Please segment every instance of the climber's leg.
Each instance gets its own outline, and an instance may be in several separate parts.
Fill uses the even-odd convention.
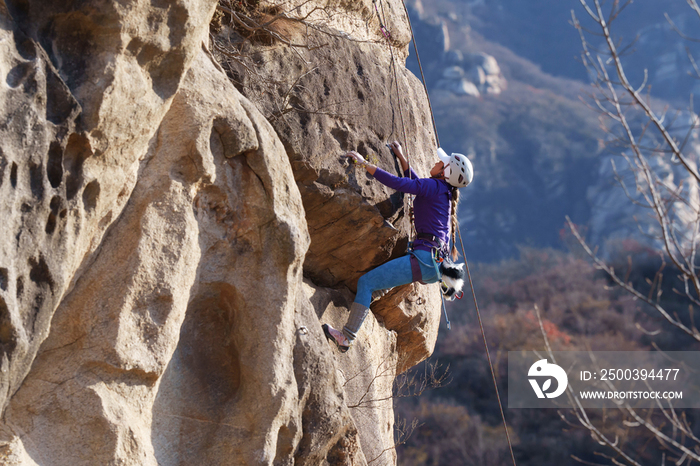
[[[342,330],[350,345],[354,341],[364,320],[368,314],[372,293],[377,290],[387,289],[414,282],[409,255],[405,255],[384,264],[370,271],[359,279],[357,293],[355,300],[350,309],[350,315],[346,324]],[[418,251],[422,260],[428,265],[421,264],[421,271],[425,276],[435,275],[435,270],[431,266],[431,254],[427,251]]]
[[[411,266],[410,255],[408,254],[383,264],[363,275],[358,281],[355,302],[367,307],[369,307],[372,299],[372,293],[378,290],[383,290],[414,282]],[[417,256],[422,275],[421,281],[425,283],[433,283],[437,281],[437,272],[431,251],[417,250],[412,253]]]
[[[421,272],[422,276],[421,281],[425,284],[429,284],[437,282],[439,280],[437,268],[435,263],[431,251],[417,250],[413,254],[417,257]]]
[[[341,352],[345,352],[356,338],[360,328],[368,313],[373,291],[387,289],[413,282],[413,274],[411,268],[410,255],[405,255],[381,265],[362,276],[358,281],[356,298],[350,309],[350,315],[343,329],[342,333],[327,324],[323,326],[327,338],[332,340],[338,347]],[[420,266],[423,282],[430,283],[436,281],[437,273],[432,261],[431,252],[418,250],[416,253],[420,260]]]
[[[342,333],[327,324],[323,326],[326,337],[335,343],[341,352],[345,352],[355,339],[360,328],[369,311],[369,307],[373,291],[390,288],[412,282],[412,275],[410,261],[410,256],[406,255],[383,264],[359,278],[356,297],[350,308],[350,315],[346,324],[343,328]]]
[[[368,272],[358,280],[355,302],[360,304],[366,307],[370,306],[373,291],[386,289],[410,283],[413,281],[409,254],[385,263]]]
[[[363,305],[357,302],[353,302],[350,308],[350,315],[345,326],[343,328],[342,332],[348,342],[348,347],[356,339],[358,331],[369,312],[369,307]]]

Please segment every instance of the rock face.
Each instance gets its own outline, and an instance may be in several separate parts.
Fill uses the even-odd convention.
[[[391,49],[379,30],[372,3],[304,3],[300,10],[285,2],[238,12],[242,15],[290,15],[270,39],[245,36],[214,0],[144,1],[98,0],[64,5],[0,0],[0,100],[0,205],[3,221],[0,249],[0,409],[0,463],[17,465],[344,464],[394,464],[392,386],[395,375],[427,357],[434,347],[440,316],[437,286],[401,286],[374,303],[354,349],[342,356],[324,340],[320,322],[342,325],[360,275],[403,251],[409,234],[408,200],[385,188],[339,157],[348,149],[357,149],[388,170],[398,172],[384,143],[402,139],[414,169],[425,176],[434,153],[434,137],[422,85],[403,67],[410,36],[401,1],[385,2],[386,26],[391,32]]]
[[[483,52],[465,55],[458,50],[450,50],[445,57],[446,66],[443,70],[442,75],[435,85],[437,89],[443,89],[457,95],[467,95],[478,97],[483,93],[498,95],[507,87],[507,82],[501,72],[499,65],[494,57]]]
[[[138,176],[139,159],[143,157],[185,70],[198,52],[207,31],[207,19],[213,12],[214,2],[181,2],[157,7],[148,2],[134,2],[130,11],[111,5],[95,5],[73,10],[67,7],[39,2],[0,2],[4,79],[0,88],[2,107],[2,210],[3,223],[0,256],[4,286],[1,307],[3,321],[3,374],[0,407],[7,406],[7,398],[19,388],[42,341],[48,336],[52,313],[91,261],[108,227],[121,214]],[[171,23],[154,31],[147,28],[147,24]],[[151,60],[140,58],[140,49],[147,49]]]
[[[617,253],[624,242],[635,242],[639,245],[652,246],[656,251],[665,249],[663,233],[643,194],[648,186],[636,166],[637,160],[632,153],[627,152],[624,156],[606,156],[600,161],[598,182],[588,188],[587,198],[593,207],[593,214],[588,225],[588,234],[591,244],[601,245],[600,255],[607,256]],[[674,230],[675,240],[681,249],[691,249],[692,233],[697,224],[697,207],[700,203],[700,190],[697,182],[681,164],[664,157],[647,157],[649,168],[658,181],[660,196],[664,196],[666,188],[675,194],[668,196],[666,215]],[[694,169],[700,156],[700,133],[695,129],[689,132],[688,128],[694,128],[698,115],[688,112],[678,112],[676,126],[670,126],[669,132],[675,139],[684,141],[684,155]],[[652,135],[639,136],[642,147],[661,146],[660,136]]]
[[[497,95],[507,88],[507,82],[501,70],[495,57],[483,52],[463,52],[459,47],[464,48],[464,44],[451,42],[449,28],[444,20],[428,16],[423,13],[423,7],[421,2],[416,0],[409,10],[413,20],[413,26],[419,45],[419,52],[427,65],[423,70],[426,75],[426,79],[435,89],[446,90],[455,95],[479,97],[483,94]],[[411,69],[417,69],[417,61],[413,60]]]

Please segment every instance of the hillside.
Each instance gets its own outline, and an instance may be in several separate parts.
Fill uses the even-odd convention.
[[[606,455],[625,465],[617,452],[600,444],[578,418],[574,409],[508,409],[508,351],[536,351],[546,355],[544,338],[535,313],[535,305],[540,311],[544,329],[553,351],[698,351],[700,343],[667,322],[652,309],[616,287],[575,248],[565,253],[553,250],[523,248],[519,258],[495,264],[483,264],[472,267],[478,301],[517,462],[521,466],[598,463],[616,464],[600,460]],[[447,381],[441,387],[426,391],[420,398],[410,397],[397,400],[396,417],[417,426],[398,450],[399,465],[408,466],[450,464],[492,466],[512,464],[475,311],[469,297],[448,305],[453,329],[443,333],[430,360],[415,369],[420,375],[429,367],[437,365]],[[586,414],[599,431],[612,438],[639,464],[658,464],[683,455],[676,455],[643,426],[630,422],[624,409],[587,409]],[[647,290],[661,263],[659,255],[629,240],[610,263],[641,290]],[[673,292],[674,282],[668,279],[664,284],[662,304],[688,322],[687,304],[679,293]],[[670,436],[675,429],[660,408],[638,411]],[[696,409],[676,410],[695,434],[700,430]]]
[[[411,14],[426,81],[430,90],[441,144],[447,151],[469,153],[475,162],[475,189],[467,191],[459,212],[468,255],[471,260],[492,262],[517,256],[518,247],[524,245],[535,247],[562,247],[558,236],[567,214],[577,223],[587,224],[592,215],[592,203],[587,197],[589,187],[598,183],[599,158],[604,149],[598,115],[579,99],[586,91],[584,83],[543,72],[539,66],[478,33],[457,6],[448,10],[448,2],[430,3],[412,2]],[[480,90],[477,95],[455,86],[454,70],[463,70],[462,86],[474,86]],[[416,75],[421,76],[412,48],[407,65]]]
[[[611,161],[622,167],[626,166],[609,128],[615,124],[601,116],[591,97],[595,93],[580,57],[582,47],[577,32],[570,23],[572,9],[586,27],[592,28],[581,6],[554,1],[528,2],[501,0],[487,2],[410,1],[410,10],[426,81],[430,89],[441,145],[449,151],[469,153],[476,162],[475,189],[467,191],[460,213],[470,259],[491,262],[516,257],[520,246],[562,248],[559,235],[567,215],[577,224],[588,226],[588,240],[602,246],[611,238],[630,238],[646,242],[633,218],[646,217],[646,210],[633,207],[615,179]],[[675,138],[684,141],[698,83],[688,52],[698,56],[698,42],[683,39],[664,18],[664,11],[689,36],[698,19],[683,1],[662,3],[643,0],[629,5],[616,20],[613,34],[624,45],[637,40],[622,56],[628,78],[638,87],[648,75],[644,92],[650,92],[658,115],[669,115]],[[689,182],[671,163],[662,168],[681,184]],[[644,133],[644,119],[630,114],[634,132]],[[411,49],[407,67],[420,77],[415,51]],[[589,34],[592,49],[599,53],[595,35]],[[650,137],[649,147],[659,142]]]

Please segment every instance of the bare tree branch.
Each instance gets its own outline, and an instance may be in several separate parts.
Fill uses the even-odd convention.
[[[602,9],[599,0],[594,0],[595,14],[589,6],[586,0],[580,0],[588,14],[597,22],[600,27],[606,42],[620,82],[624,89],[635,101],[640,106],[662,135],[668,145],[673,151],[674,155],[679,159],[686,169],[696,180],[700,182],[700,174],[695,167],[692,166],[683,154],[679,150],[676,143],[658,117],[648,104],[641,96],[631,85],[628,80],[618,54],[607,24],[603,18]],[[688,0],[693,2],[697,6],[694,0]]]
[[[677,27],[673,21],[666,12],[664,15],[672,30],[678,34],[681,38],[687,41],[696,42],[700,42],[700,39],[693,38],[686,35]]]
[[[673,317],[658,303],[652,300],[647,299],[647,297],[638,291],[628,283],[618,277],[614,270],[596,255],[581,236],[576,227],[567,215],[566,220],[568,225],[575,237],[586,252],[593,260],[597,268],[606,272],[616,284],[637,298],[653,307],[660,314],[670,323],[695,339],[700,341],[700,333],[695,329],[689,328]]]

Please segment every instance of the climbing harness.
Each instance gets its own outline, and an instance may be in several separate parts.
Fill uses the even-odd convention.
[[[465,251],[459,224],[457,223],[455,227],[457,231],[465,264],[474,304],[483,340],[485,351],[490,369],[506,437],[513,465],[516,466],[516,461],[499,391],[494,369],[478,305]],[[419,68],[424,88],[428,102],[434,130],[437,147],[440,147],[437,128],[426,82],[409,14],[404,0],[402,2],[409,26]],[[383,22],[376,4],[377,0],[373,0],[374,6],[378,16],[382,33],[387,40],[391,52],[392,62],[396,88],[398,95],[398,81],[396,77],[396,70],[393,52],[393,48],[390,42],[390,34],[386,31]],[[400,105],[400,95],[399,98],[399,110],[403,127],[404,135],[404,141],[407,141],[406,132]],[[451,327],[447,315],[443,295],[443,308],[445,311],[448,329]]]
[[[419,263],[427,267],[434,267],[438,281],[441,277],[439,265],[443,260],[443,252],[442,254],[443,246],[438,238],[436,242],[435,240],[429,240],[421,236],[423,235],[419,233],[417,235],[417,239],[421,239],[427,242],[430,248],[432,264],[428,264],[421,260],[414,252],[414,241],[409,242],[407,251],[411,256],[411,267],[414,282],[426,283],[422,281],[422,273],[420,269]]]
[[[447,255],[447,245],[443,244],[441,240],[433,235],[420,233],[417,233],[417,239],[420,239],[430,244],[432,264],[427,264],[414,253],[414,242],[409,242],[407,254],[410,254],[411,267],[413,278],[413,282],[426,283],[422,281],[422,274],[419,263],[427,267],[434,267],[437,279],[441,286],[441,296],[447,328],[449,331],[451,327],[445,304],[445,285],[442,279],[442,273],[440,268],[441,264],[445,263]]]

